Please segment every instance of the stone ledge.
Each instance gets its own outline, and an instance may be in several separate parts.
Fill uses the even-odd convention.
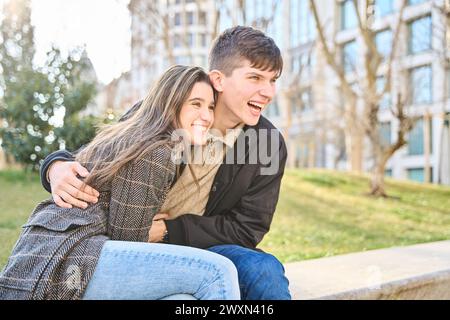
[[[398,247],[354,253],[344,255],[285,264],[286,274],[290,282],[290,289],[294,300],[316,299],[450,299],[450,241],[435,242],[403,247]]]

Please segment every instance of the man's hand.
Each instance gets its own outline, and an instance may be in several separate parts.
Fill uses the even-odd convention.
[[[51,187],[52,195],[55,202],[59,206],[65,208],[72,208],[73,206],[85,209],[89,204],[86,202],[97,203],[99,194],[98,191],[83,183],[77,176],[86,177],[90,173],[80,163],[76,162],[57,161],[51,165],[48,170],[48,176]]]
[[[161,242],[163,238],[164,234],[164,233],[167,229],[164,220],[168,218],[168,214],[164,213],[157,213],[153,219],[152,225],[149,232],[149,238],[148,242],[153,243]]]

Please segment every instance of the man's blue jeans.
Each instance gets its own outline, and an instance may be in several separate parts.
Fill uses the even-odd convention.
[[[232,261],[237,269],[242,300],[290,300],[291,296],[288,288],[289,284],[288,280],[284,274],[284,267],[273,255],[259,251],[253,250],[236,245],[220,245],[209,248],[208,250],[217,253],[226,257]]]

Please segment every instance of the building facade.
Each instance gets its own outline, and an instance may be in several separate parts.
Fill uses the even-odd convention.
[[[277,98],[264,112],[282,132],[288,144],[289,152],[288,166],[350,169],[348,143],[342,112],[344,103],[339,78],[328,65],[318,42],[315,21],[310,9],[309,0],[249,0],[245,1],[229,0],[220,1],[204,0],[167,0],[153,1],[131,0],[129,6],[132,17],[132,34],[131,101],[136,101],[144,97],[153,81],[171,64],[195,64],[207,68],[207,58],[211,42],[220,31],[237,24],[251,25],[263,30],[273,37],[282,50],[285,63],[283,74],[278,84]],[[390,142],[395,138],[398,123],[390,110],[397,92],[395,88],[408,87],[407,109],[417,120],[413,129],[407,136],[408,144],[394,154],[387,164],[386,174],[395,178],[450,184],[450,137],[449,126],[450,104],[449,33],[441,11],[446,5],[450,7],[448,0],[409,0],[403,16],[405,20],[399,34],[398,55],[393,61],[393,88],[380,102],[379,119],[380,134],[385,141]],[[360,34],[352,0],[315,0],[327,43],[342,56],[342,65],[357,87],[360,58],[364,55],[364,42]],[[374,11],[373,29],[376,34],[377,50],[384,55],[389,55],[399,10],[403,0],[368,0]],[[363,171],[371,170],[373,163],[370,145],[364,137],[361,153]],[[377,86],[383,87],[383,73],[377,79]],[[358,1],[362,8],[365,1]]]

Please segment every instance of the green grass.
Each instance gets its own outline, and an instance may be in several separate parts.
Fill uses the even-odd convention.
[[[51,196],[41,187],[38,175],[25,173],[20,171],[0,171],[0,236],[0,269],[5,264],[12,248],[14,245],[21,231],[21,227],[26,221],[37,203]]]
[[[331,171],[317,170],[287,170],[282,185],[279,204],[270,230],[259,247],[271,253],[284,262],[295,261],[373,249],[450,239],[450,188],[440,186],[403,182],[387,179],[388,194],[399,198],[377,199],[364,195],[368,190],[368,177]],[[0,268],[4,265],[25,221],[38,202],[50,196],[41,188],[38,176],[15,171],[0,171],[0,187],[1,193],[0,212]]]
[[[367,176],[323,170],[287,170],[282,185],[279,202],[270,232],[266,236],[260,246],[264,250],[274,253],[282,262],[295,261],[367,250],[450,239],[450,188],[440,186],[387,179],[387,193],[395,198],[386,199],[369,197],[365,195],[368,191],[369,181]]]

